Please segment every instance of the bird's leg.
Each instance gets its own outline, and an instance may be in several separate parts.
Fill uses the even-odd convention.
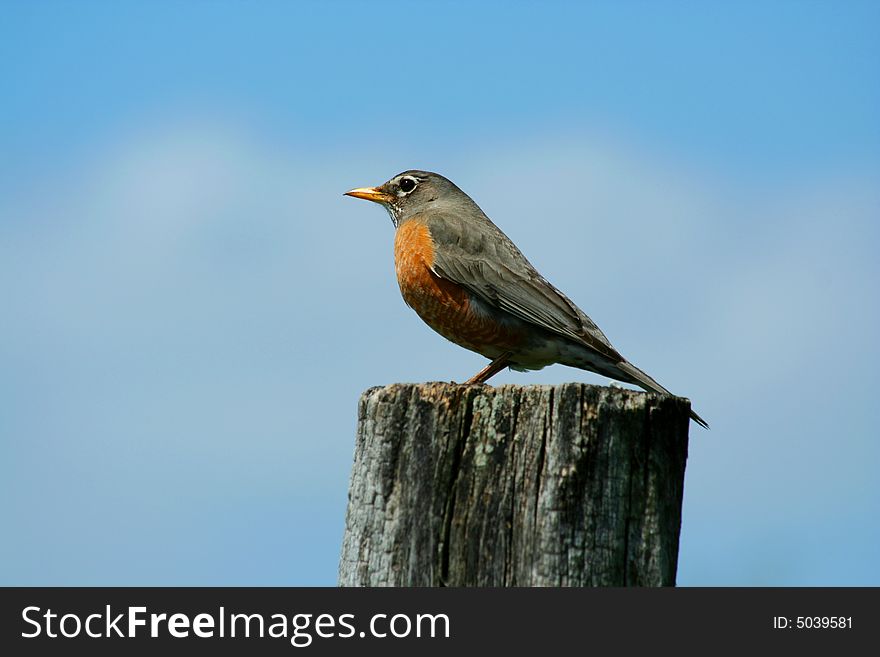
[[[504,352],[466,382],[464,385],[479,384],[483,384],[493,376],[508,366],[512,352]]]

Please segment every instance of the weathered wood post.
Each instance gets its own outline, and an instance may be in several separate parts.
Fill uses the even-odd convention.
[[[391,385],[367,390],[360,399],[355,453],[339,572],[340,586],[554,586],[631,585],[660,586],[675,584],[689,421],[688,400],[583,384],[548,386],[469,386],[441,383]]]

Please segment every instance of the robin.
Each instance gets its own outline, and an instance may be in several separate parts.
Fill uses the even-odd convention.
[[[396,229],[394,248],[396,274],[404,301],[434,330],[454,343],[488,357],[491,362],[465,384],[482,384],[506,367],[519,371],[534,370],[558,363],[584,369],[661,394],[672,394],[647,374],[626,360],[613,346],[597,325],[564,294],[547,281],[469,196],[442,175],[412,169],[398,175],[378,187],[352,189],[346,195],[379,203],[387,210]],[[692,410],[690,417],[705,428],[709,425]]]

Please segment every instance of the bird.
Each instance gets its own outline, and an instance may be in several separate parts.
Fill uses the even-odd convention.
[[[378,186],[351,189],[343,195],[375,202],[386,209],[395,228],[394,253],[396,274],[402,298],[430,328],[454,343],[488,358],[490,363],[464,383],[483,384],[506,367],[518,371],[536,370],[558,363],[586,370],[666,396],[672,393],[639,368],[623,358],[592,319],[537,271],[514,243],[465,192],[444,176],[429,171],[407,170]],[[692,409],[689,417],[706,429],[709,425]]]

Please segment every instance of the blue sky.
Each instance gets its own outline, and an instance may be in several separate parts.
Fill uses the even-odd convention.
[[[484,361],[435,335],[401,302],[393,275],[390,222],[380,209],[340,196],[351,187],[376,184],[407,168],[435,169],[458,182],[517,243],[535,265],[596,320],[620,351],[671,389],[688,397],[714,428],[691,433],[678,582],[696,585],[878,585],[880,414],[872,389],[878,365],[880,205],[880,9],[876,3],[835,2],[715,3],[393,3],[8,3],[0,29],[0,290],[5,310],[0,327],[0,584],[334,584],[343,522],[358,394],[366,387],[398,381],[462,380]],[[607,382],[598,376],[558,366],[532,374],[499,374],[498,383]]]

